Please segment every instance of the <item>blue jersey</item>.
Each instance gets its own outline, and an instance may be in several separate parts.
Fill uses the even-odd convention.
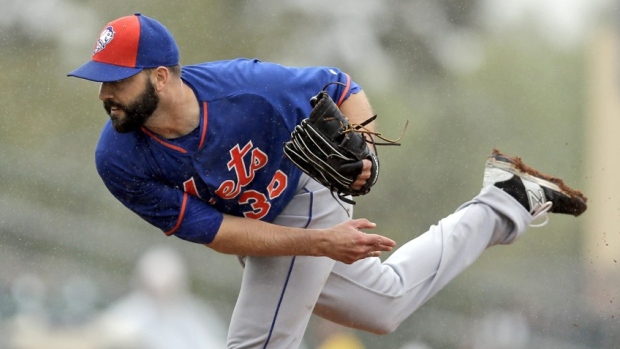
[[[332,81],[344,84],[331,84],[327,89],[334,100],[340,105],[351,93],[357,93],[361,88],[339,69],[327,67],[313,67],[299,68],[245,59],[227,60],[183,67],[181,79],[193,89],[201,108],[200,126],[188,135],[175,139],[164,139],[146,129],[123,134],[116,132],[109,121],[104,127],[97,146],[95,159],[98,172],[110,192],[127,207],[166,234],[197,243],[210,243],[215,237],[223,218],[223,213],[270,222],[280,213],[295,193],[302,172],[283,155],[283,144],[290,139],[290,133],[311,111],[309,99]]]

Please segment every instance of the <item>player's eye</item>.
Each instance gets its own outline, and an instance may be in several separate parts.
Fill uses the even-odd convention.
[[[123,90],[127,85],[127,79],[123,79],[125,80],[113,81],[115,82],[109,82],[109,87],[114,90],[117,91]]]

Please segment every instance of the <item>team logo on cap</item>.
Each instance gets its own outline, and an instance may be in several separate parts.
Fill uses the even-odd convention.
[[[93,53],[94,54],[95,54],[103,50],[107,45],[107,44],[111,42],[114,37],[115,32],[114,31],[112,26],[109,26],[104,29],[100,35],[99,39],[97,40],[96,47]]]

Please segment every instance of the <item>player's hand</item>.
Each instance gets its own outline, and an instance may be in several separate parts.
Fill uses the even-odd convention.
[[[379,257],[383,251],[391,251],[396,244],[393,240],[383,236],[375,234],[368,234],[361,231],[361,229],[373,229],[377,225],[365,219],[357,219],[344,222],[326,230],[327,241],[319,247],[320,251],[319,254],[347,264],[350,264],[358,260],[370,257]]]
[[[362,171],[358,176],[351,186],[351,188],[357,190],[359,189],[366,184],[367,180],[370,179],[372,173],[371,170],[372,166],[372,162],[371,161],[367,159],[363,159],[362,162]]]

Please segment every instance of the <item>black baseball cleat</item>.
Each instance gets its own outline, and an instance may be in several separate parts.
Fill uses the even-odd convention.
[[[548,212],[580,216],[587,208],[587,199],[580,191],[572,189],[564,183],[562,179],[546,175],[524,164],[519,157],[506,156],[494,148],[492,155],[488,157],[485,168],[483,186],[493,185],[505,191],[519,202],[536,218],[541,216]]]

